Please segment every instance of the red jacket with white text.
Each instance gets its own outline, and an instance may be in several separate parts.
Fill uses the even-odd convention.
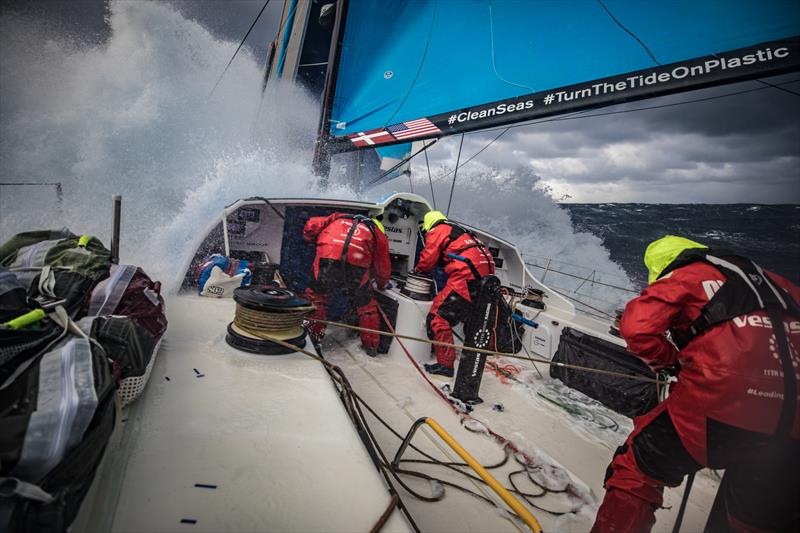
[[[627,305],[621,323],[620,331],[628,345],[628,349],[656,370],[680,364],[679,381],[672,386],[667,402],[670,417],[688,451],[702,464],[706,464],[706,420],[710,418],[746,430],[770,434],[776,431],[783,401],[784,383],[779,354],[767,311],[757,311],[717,325],[695,338],[680,352],[663,336],[670,328],[685,328],[700,315],[701,310],[726,279],[719,270],[704,262],[696,262],[677,269],[652,284]],[[800,373],[800,321],[784,314],[784,323],[796,372]],[[800,301],[800,289],[781,276],[766,271],[770,279],[796,301]],[[791,432],[794,439],[800,437],[800,403]]]

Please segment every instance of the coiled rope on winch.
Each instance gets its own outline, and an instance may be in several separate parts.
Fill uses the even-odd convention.
[[[433,283],[432,277],[412,273],[408,273],[404,286],[400,292],[416,300],[429,301],[431,298]]]
[[[274,335],[278,333],[292,331],[290,332],[299,331],[302,327],[302,321],[314,308],[302,307],[283,311],[269,312],[261,310],[248,309],[237,303],[235,312],[234,323],[240,328],[252,334]]]
[[[239,288],[234,291],[234,299],[236,306],[234,320],[228,327],[228,334],[225,339],[233,348],[264,355],[278,355],[292,353],[286,348],[272,341],[274,337],[289,342],[296,348],[305,346],[306,333],[303,327],[303,320],[315,309],[308,300],[298,297],[292,292],[284,288],[270,286],[262,288]]]

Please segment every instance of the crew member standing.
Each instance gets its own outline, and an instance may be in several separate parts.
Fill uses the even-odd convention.
[[[310,318],[325,320],[332,289],[339,288],[351,296],[362,328],[380,329],[378,305],[373,295],[370,279],[374,279],[378,289],[385,288],[390,278],[391,270],[387,239],[380,221],[360,215],[335,213],[326,217],[312,217],[305,224],[303,234],[306,241],[316,245],[316,255],[312,267],[311,280],[304,294],[316,308]],[[378,334],[361,331],[360,337],[367,355],[376,356],[380,338]],[[311,321],[309,329],[317,342],[324,336],[325,324]]]
[[[671,388],[667,400],[634,421],[634,429],[624,444],[617,450],[606,474],[606,495],[596,517],[593,532],[649,532],[655,521],[654,511],[662,505],[663,486],[679,486],[684,476],[705,467],[726,470],[718,499],[732,531],[800,531],[800,425],[797,386],[800,361],[800,289],[782,277],[766,271],[743,257],[713,252],[702,245],[680,237],[666,236],[649,244],[643,259],[649,271],[650,286],[627,305],[619,328],[630,350],[655,370],[679,368],[678,380]]]
[[[490,253],[484,244],[480,242],[475,234],[459,225],[447,220],[446,216],[439,211],[429,211],[423,218],[422,231],[425,238],[425,246],[420,255],[415,270],[422,273],[431,273],[439,264],[443,265],[447,279],[447,283],[434,299],[426,321],[428,337],[434,340],[453,344],[452,328],[459,323],[466,321],[472,309],[472,303],[481,278],[494,273],[494,262]],[[425,368],[429,373],[453,377],[456,351],[450,347],[435,345],[437,364],[425,364]],[[447,254],[458,256],[464,259],[455,259]]]

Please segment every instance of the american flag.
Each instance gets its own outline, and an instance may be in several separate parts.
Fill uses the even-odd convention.
[[[418,137],[436,133],[442,131],[426,118],[423,118],[390,126],[385,129],[397,139],[400,140]]]
[[[378,144],[382,144],[393,140],[391,135],[380,127],[379,129],[372,130],[365,132],[360,132],[348,135],[348,139],[356,146],[359,147],[370,146]]]

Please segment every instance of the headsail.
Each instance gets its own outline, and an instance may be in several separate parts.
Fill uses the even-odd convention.
[[[338,67],[326,82],[332,93],[320,134],[337,152],[430,138],[705,87],[800,70],[800,9],[795,1],[752,1],[632,2],[620,0],[587,0],[567,3],[555,0],[518,1],[466,0],[397,0],[390,3],[355,0],[341,2],[343,28],[339,35]]]

